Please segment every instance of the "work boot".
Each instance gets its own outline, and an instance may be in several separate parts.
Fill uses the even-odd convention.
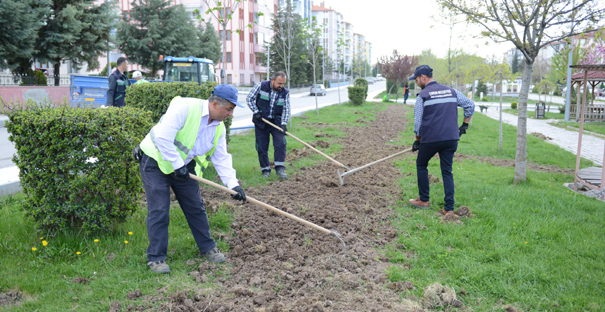
[[[439,214],[444,215],[450,214],[454,214],[454,211],[453,210],[449,211],[448,211],[444,209],[443,209],[439,211]]]
[[[170,273],[170,269],[168,265],[164,262],[166,261],[151,261],[147,263],[149,264],[148,265],[153,273]]]
[[[215,247],[215,248],[209,251],[200,254],[202,255],[202,256],[207,258],[210,262],[219,263],[224,262],[225,260],[225,256],[221,253],[219,252],[218,248]]]
[[[417,199],[409,199],[409,204],[414,207],[422,209],[429,209],[430,207],[430,201],[424,202],[420,200],[420,197],[415,198]]]
[[[269,178],[270,176],[270,171],[263,171],[262,173],[262,177],[265,178]]]
[[[288,177],[286,173],[285,174],[285,169],[283,168],[279,168],[281,169],[276,169],[276,176],[277,174],[278,178],[283,179],[288,179]]]

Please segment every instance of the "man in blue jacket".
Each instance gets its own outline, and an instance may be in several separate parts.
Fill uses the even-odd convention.
[[[439,153],[445,196],[445,207],[440,211],[443,215],[453,213],[454,205],[454,181],[452,172],[453,156],[456,151],[461,134],[465,134],[474,111],[474,103],[460,92],[454,89],[438,83],[433,78],[433,71],[427,64],[417,67],[414,74],[409,80],[415,80],[422,90],[417,97],[415,105],[415,140],[411,151],[418,151],[416,164],[419,195],[416,199],[409,199],[410,205],[419,208],[426,209],[430,208],[429,191],[428,163],[435,154]],[[464,111],[464,117],[462,126],[458,127],[458,107],[462,107]]]
[[[125,97],[126,89],[130,84],[128,77],[126,73],[128,66],[128,60],[124,57],[120,57],[117,61],[117,68],[109,77],[109,88],[107,92],[107,106],[124,107],[125,105]]]
[[[255,126],[256,146],[263,178],[269,178],[271,170],[268,154],[270,136],[273,136],[274,156],[274,163],[277,176],[281,179],[287,179],[287,175],[285,172],[286,142],[285,133],[287,130],[287,124],[290,117],[290,104],[289,91],[284,87],[286,80],[286,73],[279,71],[272,75],[271,80],[262,82],[256,85],[247,97],[247,103],[253,113],[253,122]],[[262,118],[266,119],[270,122],[282,128],[281,131],[265,123]]]

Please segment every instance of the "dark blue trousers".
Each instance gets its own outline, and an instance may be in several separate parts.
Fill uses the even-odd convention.
[[[147,251],[147,261],[165,261],[167,253],[170,204],[170,187],[173,190],[187,221],[200,252],[206,252],[216,247],[214,239],[210,236],[209,223],[199,188],[199,183],[194,179],[183,180],[164,174],[159,168],[155,160],[143,154],[140,164],[140,172],[145,191],[148,206],[147,225],[149,244]],[[190,173],[195,174],[195,161],[191,161],[187,166]]]
[[[429,195],[430,191],[428,171],[428,163],[433,156],[438,153],[440,158],[440,163],[444,188],[444,197],[445,205],[444,209],[448,211],[453,211],[454,207],[454,182],[452,170],[454,152],[456,152],[458,144],[458,140],[453,140],[451,141],[446,141],[427,143],[421,143],[419,149],[416,163],[417,167],[417,176],[420,200],[425,202],[430,200]]]
[[[273,136],[274,158],[275,169],[285,168],[286,147],[287,143],[286,138],[283,132],[269,125],[265,125],[263,129],[256,125],[255,127],[256,147],[262,172],[271,171],[270,163],[268,155],[270,136]],[[268,119],[272,123],[276,124],[273,119]]]
[[[404,94],[404,103],[405,105],[408,98],[408,94]]]

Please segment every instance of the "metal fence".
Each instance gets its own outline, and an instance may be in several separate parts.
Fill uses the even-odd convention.
[[[0,86],[55,86],[55,77],[53,76],[38,77],[22,76],[18,76],[10,74],[0,74]],[[69,86],[71,81],[70,75],[59,75],[59,86]]]

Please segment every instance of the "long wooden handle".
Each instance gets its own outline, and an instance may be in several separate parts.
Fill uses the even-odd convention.
[[[255,199],[249,196],[246,196],[246,200],[250,202],[268,209],[274,212],[282,215],[293,220],[325,233],[326,234],[330,234],[333,232],[322,227],[305,220],[274,207],[262,202]],[[230,194],[237,194],[237,192],[218,184],[203,178],[190,174],[191,178],[198,181],[224,191]]]
[[[389,159],[397,156],[404,153],[408,152],[412,150],[412,148],[410,148],[405,150],[386,157],[381,159],[365,165],[361,167],[356,168],[346,172],[341,175],[343,177],[350,174],[354,173],[360,170],[376,164]]]
[[[307,147],[318,153],[323,156],[337,165],[342,167],[346,169],[348,169],[349,168],[320,151],[313,147],[307,143],[299,139],[290,133],[286,132],[284,133],[298,141]],[[284,130],[274,124],[263,118],[262,119],[263,121],[269,125],[281,131],[283,131]]]

